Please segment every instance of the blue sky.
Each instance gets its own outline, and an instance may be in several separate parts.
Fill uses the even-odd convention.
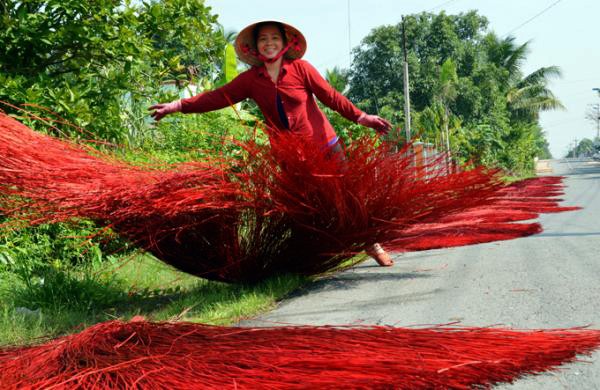
[[[543,66],[556,65],[562,68],[563,78],[552,83],[551,88],[566,107],[565,111],[542,113],[541,122],[550,144],[550,150],[556,158],[564,156],[569,145],[576,140],[596,137],[596,125],[584,117],[589,104],[600,103],[600,96],[592,91],[592,87],[600,87],[600,0],[446,0],[376,0],[370,1],[348,0],[311,0],[289,1],[257,0],[206,0],[205,4],[211,6],[225,29],[238,31],[252,22],[267,19],[275,19],[285,21],[300,29],[307,38],[308,48],[305,58],[322,72],[335,66],[348,67],[350,59],[349,48],[357,46],[360,42],[374,27],[399,23],[401,16],[425,11],[438,12],[443,10],[450,14],[475,10],[488,18],[491,30],[502,36],[511,33],[520,44],[531,40],[531,50],[524,71],[529,72]],[[540,12],[549,7],[544,13],[536,17]]]

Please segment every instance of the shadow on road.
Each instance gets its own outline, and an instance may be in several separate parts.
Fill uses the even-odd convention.
[[[443,289],[436,288],[431,290],[424,291],[382,296],[378,295],[371,298],[362,296],[364,299],[349,301],[345,300],[340,305],[340,300],[330,299],[317,307],[315,305],[307,306],[301,306],[307,310],[298,307],[294,307],[293,313],[287,312],[285,314],[286,322],[294,324],[302,324],[293,319],[300,318],[306,319],[311,317],[320,318],[325,316],[330,317],[336,313],[347,314],[349,305],[352,309],[360,313],[367,317],[372,313],[381,312],[383,307],[397,307],[398,305],[419,302],[424,302],[431,299],[434,295],[443,293]],[[253,326],[263,320],[252,320]]]
[[[588,176],[590,175],[582,177],[577,178],[577,180],[600,180],[600,176]]]
[[[547,233],[543,232],[535,236],[538,237],[569,237],[574,236],[572,237],[581,236],[600,236],[600,232],[594,232],[574,233]]]
[[[288,298],[295,298],[320,292],[329,291],[351,290],[360,287],[360,285],[368,283],[374,283],[384,281],[397,281],[428,278],[432,276],[427,274],[414,272],[406,273],[371,272],[348,272],[337,276],[316,281],[308,286],[289,295]]]
[[[585,175],[596,174],[600,174],[600,162],[592,162],[588,160],[568,161],[563,161],[557,163],[567,165],[568,172],[560,173],[560,175],[565,176]]]

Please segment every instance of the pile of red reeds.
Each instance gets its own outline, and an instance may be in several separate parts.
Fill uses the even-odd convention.
[[[480,167],[449,173],[438,160],[416,168],[413,155],[406,150],[391,154],[385,144],[377,145],[374,140],[362,139],[347,147],[344,159],[291,136],[273,137],[273,147],[247,142],[240,145],[245,152],[242,159],[227,161],[218,160],[163,166],[134,166],[92,149],[37,133],[7,116],[0,114],[0,190],[2,211],[11,216],[34,223],[63,221],[84,217],[105,224],[173,266],[198,276],[230,282],[256,281],[274,274],[290,272],[312,275],[333,270],[376,241],[393,250],[418,250],[493,241],[530,235],[541,230],[538,223],[514,223],[536,217],[539,213],[574,209],[559,207],[556,198],[561,186],[559,178],[534,179],[506,186],[501,183],[498,173]]]
[[[485,204],[465,209],[457,213],[453,213],[443,216],[432,221],[421,221],[405,230],[394,239],[388,243],[388,247],[403,251],[422,250],[456,246],[510,239],[529,235],[541,232],[542,228],[539,223],[514,223],[537,218],[542,213],[552,213],[575,210],[580,207],[562,207],[557,204],[561,200],[554,197],[564,194],[561,190],[563,186],[561,177],[540,177],[527,179],[500,188],[495,195],[488,199]]]
[[[227,328],[188,323],[151,323],[140,321],[126,323],[115,321],[94,325],[80,333],[56,339],[41,345],[0,350],[0,381],[3,389],[76,389],[160,389],[249,388],[255,389],[326,388],[469,389],[501,382],[511,382],[519,376],[547,371],[562,363],[574,360],[577,354],[588,353],[600,344],[600,331],[581,329],[523,331],[492,328],[464,328],[445,326],[424,329],[381,327],[315,327]]]
[[[276,273],[291,272],[313,275],[336,269],[348,258],[375,242],[397,250],[418,250],[521,237],[542,230],[538,223],[514,223],[537,217],[538,213],[571,210],[558,206],[561,178],[532,179],[506,186],[502,184],[497,173],[479,168],[449,172],[439,160],[416,168],[412,155],[405,150],[395,154],[365,138],[348,146],[344,160],[290,137],[274,140],[274,148],[244,142],[244,159],[160,166],[132,165],[91,148],[39,134],[0,113],[0,206],[3,213],[32,224],[90,218],[111,227],[169,264],[196,275],[230,282],[255,281]],[[95,325],[85,331],[40,345],[0,350],[0,382],[3,388],[338,388],[470,388],[515,380],[519,375],[545,371],[599,346],[600,331],[575,329],[524,332],[505,329],[440,327],[421,329],[378,327],[324,327],[226,328],[183,323],[112,322]]]

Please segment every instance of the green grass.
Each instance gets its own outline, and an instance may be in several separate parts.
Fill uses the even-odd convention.
[[[152,321],[178,320],[224,325],[235,323],[242,319],[252,317],[273,308],[278,300],[309,281],[305,278],[292,275],[275,277],[255,285],[232,285],[208,281],[176,271],[148,255],[139,254],[126,259],[108,261],[97,267],[81,266],[66,270],[60,269],[47,273],[44,277],[26,283],[10,272],[0,272],[0,345],[20,345],[33,342],[40,338],[52,337],[73,332],[96,323],[113,319],[128,319],[139,314]]]
[[[525,173],[527,174],[517,175],[511,175],[503,176],[502,179],[504,183],[509,184],[519,181],[531,178],[536,177],[536,173]]]

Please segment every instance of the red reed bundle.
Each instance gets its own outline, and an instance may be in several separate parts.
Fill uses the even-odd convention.
[[[94,325],[80,333],[60,338],[41,345],[0,350],[0,379],[3,389],[96,389],[169,389],[234,388],[273,389],[286,388],[336,388],[469,389],[478,385],[488,387],[497,382],[511,382],[519,376],[549,370],[564,362],[573,361],[577,354],[588,353],[600,344],[600,331],[581,329],[523,331],[489,328],[460,328],[445,326],[421,329],[381,327],[305,327],[237,328],[216,327],[189,323],[152,323],[141,321],[127,323],[115,321]]]
[[[248,142],[240,145],[246,151],[242,160],[182,164],[165,167],[132,166],[91,149],[39,134],[7,116],[0,115],[0,194],[6,195],[2,203],[3,211],[32,223],[61,221],[82,217],[91,218],[109,226],[166,262],[182,270],[202,277],[230,282],[257,281],[273,274],[289,272],[312,275],[332,270],[374,242],[379,242],[389,249],[401,251],[445,247],[521,237],[539,232],[541,228],[538,223],[517,224],[513,222],[534,218],[541,212],[555,212],[574,209],[559,207],[555,198],[561,189],[560,178],[532,179],[504,187],[496,172],[478,168],[449,173],[437,160],[424,167],[414,167],[412,155],[405,150],[391,155],[385,145],[377,146],[369,139],[358,140],[348,147],[344,158],[290,136],[273,137],[273,147]]]
[[[104,223],[177,268],[199,276],[231,282],[254,281],[279,272],[295,272],[311,275],[331,270],[375,241],[397,250],[417,250],[521,237],[542,230],[538,223],[513,223],[536,217],[538,213],[570,210],[557,204],[561,186],[560,178],[532,179],[504,187],[495,172],[478,169],[450,172],[435,161],[425,167],[414,167],[412,155],[404,151],[392,155],[369,140],[357,141],[346,150],[346,160],[292,138],[275,139],[274,148],[248,143],[241,145],[247,151],[242,161],[190,163],[164,167],[141,167],[120,162],[95,150],[42,135],[0,113],[0,192],[3,212],[33,223],[64,221],[85,217]],[[519,375],[544,371],[600,345],[600,331],[578,329],[525,332],[504,329],[439,327],[426,329],[409,329],[382,327],[345,328],[335,327],[227,328],[181,323],[114,322],[94,326],[82,332],[36,346],[0,350],[0,382],[4,388],[277,388],[391,387],[404,388],[468,388],[513,380]]]

